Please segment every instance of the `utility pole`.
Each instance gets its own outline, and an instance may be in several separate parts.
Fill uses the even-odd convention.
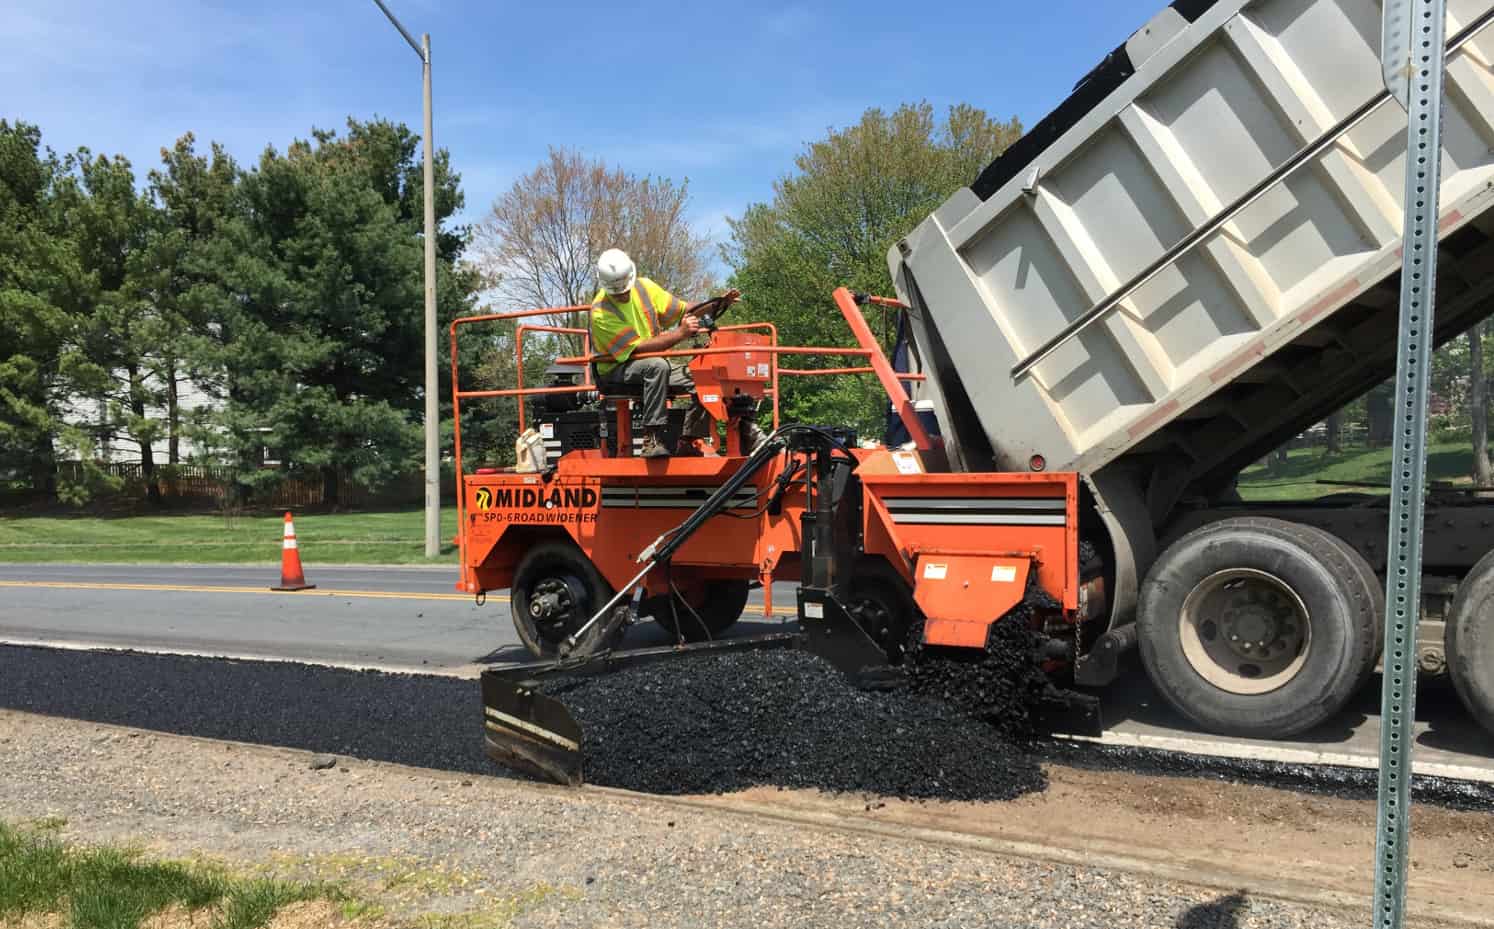
[[[438,385],[437,378],[436,245],[434,192],[432,91],[430,36],[426,32],[418,44],[382,0],[373,0],[422,61],[424,124],[423,128],[424,274],[425,414],[425,558],[436,558],[439,553],[440,478]]]

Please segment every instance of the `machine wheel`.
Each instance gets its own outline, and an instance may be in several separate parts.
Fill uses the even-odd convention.
[[[896,665],[902,662],[915,607],[905,583],[892,572],[858,570],[852,578],[845,604],[846,610],[854,621],[882,648],[891,664]]]
[[[738,621],[745,610],[749,594],[750,582],[743,580],[716,579],[705,581],[700,602],[687,604],[676,596],[672,605],[663,600],[654,613],[654,620],[674,637],[690,642],[702,641],[717,638]]]
[[[594,566],[574,545],[563,542],[544,542],[529,549],[521,559],[515,572],[511,592],[511,612],[515,628],[523,644],[536,657],[547,658],[555,656],[562,641],[587,622],[612,595],[613,591]]]
[[[1357,690],[1375,659],[1377,614],[1373,588],[1345,551],[1319,530],[1277,520],[1243,519],[1222,521],[1187,534],[1162,553],[1141,588],[1137,622],[1142,660],[1152,681],[1175,709],[1206,730],[1231,735],[1278,738],[1306,731],[1340,711]]]
[[[1451,678],[1460,697],[1477,722],[1494,736],[1494,552],[1490,552],[1478,562],[1459,586],[1447,620],[1447,655]]]

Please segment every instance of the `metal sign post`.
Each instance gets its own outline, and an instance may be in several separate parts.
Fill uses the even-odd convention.
[[[1394,459],[1388,545],[1385,640],[1374,896],[1375,929],[1400,929],[1404,920],[1406,867],[1410,827],[1410,790],[1416,686],[1416,635],[1421,606],[1420,594],[1425,478],[1427,402],[1432,343],[1441,167],[1442,100],[1444,87],[1446,0],[1385,0],[1381,58],[1387,88],[1409,114],[1400,313],[1394,417]]]

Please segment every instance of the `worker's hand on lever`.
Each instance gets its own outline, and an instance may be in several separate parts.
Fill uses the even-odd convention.
[[[702,330],[702,324],[699,318],[693,314],[687,313],[680,321],[679,326],[684,338],[696,335]]]

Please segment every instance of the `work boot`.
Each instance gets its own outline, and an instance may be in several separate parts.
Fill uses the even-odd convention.
[[[645,436],[641,444],[640,457],[648,459],[670,457],[671,453],[658,432],[650,431]]]

